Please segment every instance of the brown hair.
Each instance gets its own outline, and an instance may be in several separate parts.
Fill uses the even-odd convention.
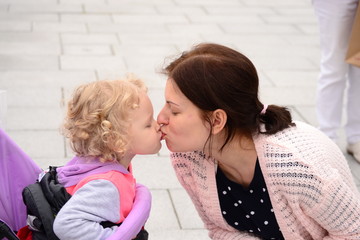
[[[287,108],[274,105],[268,106],[265,114],[260,114],[264,106],[258,99],[258,90],[259,82],[256,69],[250,60],[242,54],[228,47],[216,44],[207,43],[203,43],[196,46],[188,52],[184,52],[164,69],[164,73],[168,75],[169,79],[173,80],[185,96],[195,105],[202,110],[204,120],[210,123],[209,113],[217,109],[221,109],[225,111],[227,115],[227,122],[225,126],[226,132],[226,138],[221,150],[237,133],[250,138],[254,133],[273,134],[286,128],[293,125],[291,115]],[[265,125],[265,131],[260,130],[261,122]],[[210,135],[208,140],[212,141]]]
[[[79,86],[74,92],[72,98],[68,103],[68,111],[63,126],[62,133],[70,140],[71,146],[75,153],[80,156],[88,156],[99,157],[102,162],[111,161],[120,161],[126,149],[128,141],[127,140],[128,136],[127,129],[130,123],[129,114],[130,110],[138,107],[140,91],[146,91],[144,83],[140,80],[129,74],[128,79],[111,81],[105,80],[101,81],[97,81]]]

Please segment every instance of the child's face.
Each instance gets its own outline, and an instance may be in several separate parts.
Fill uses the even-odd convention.
[[[145,92],[140,95],[139,107],[133,110],[131,114],[131,125],[129,131],[130,139],[130,151],[134,154],[155,154],[160,150],[161,146],[160,139],[161,141],[161,133],[159,124],[155,120],[153,116],[153,106],[148,96]]]

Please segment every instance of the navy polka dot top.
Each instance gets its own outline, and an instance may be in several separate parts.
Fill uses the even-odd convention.
[[[265,183],[259,164],[258,160],[257,160],[253,179],[248,188],[244,188],[241,184],[236,183],[228,179],[218,166],[216,180],[221,210],[223,216],[227,223],[236,229],[254,234],[263,239],[269,239],[284,240],[283,236],[280,230],[274,214]]]

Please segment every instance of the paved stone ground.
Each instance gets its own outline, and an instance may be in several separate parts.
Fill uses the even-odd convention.
[[[104,0],[0,0],[0,89],[6,90],[7,104],[0,91],[0,124],[19,145],[27,153],[42,167],[64,164],[71,156],[71,151],[58,130],[65,110],[65,103],[75,86],[93,80],[121,77],[127,72],[134,72],[146,81],[156,114],[164,102],[163,93],[165,78],[158,73],[164,63],[164,59],[203,41],[216,42],[238,49],[251,58],[258,69],[261,82],[261,98],[264,103],[286,105],[290,107],[295,118],[317,126],[314,107],[316,80],[319,69],[319,49],[317,25],[310,0]],[[188,197],[177,181],[169,161],[165,143],[159,155],[135,157],[134,171],[138,181],[149,186],[153,195],[153,208],[147,227],[153,239],[209,239]],[[360,165],[344,152],[353,172],[356,181],[360,189]],[[339,145],[344,151],[345,141],[342,133]]]

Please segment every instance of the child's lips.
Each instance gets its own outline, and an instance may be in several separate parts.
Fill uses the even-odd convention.
[[[164,133],[162,133],[161,136],[161,140],[163,140],[165,138],[166,134]]]

